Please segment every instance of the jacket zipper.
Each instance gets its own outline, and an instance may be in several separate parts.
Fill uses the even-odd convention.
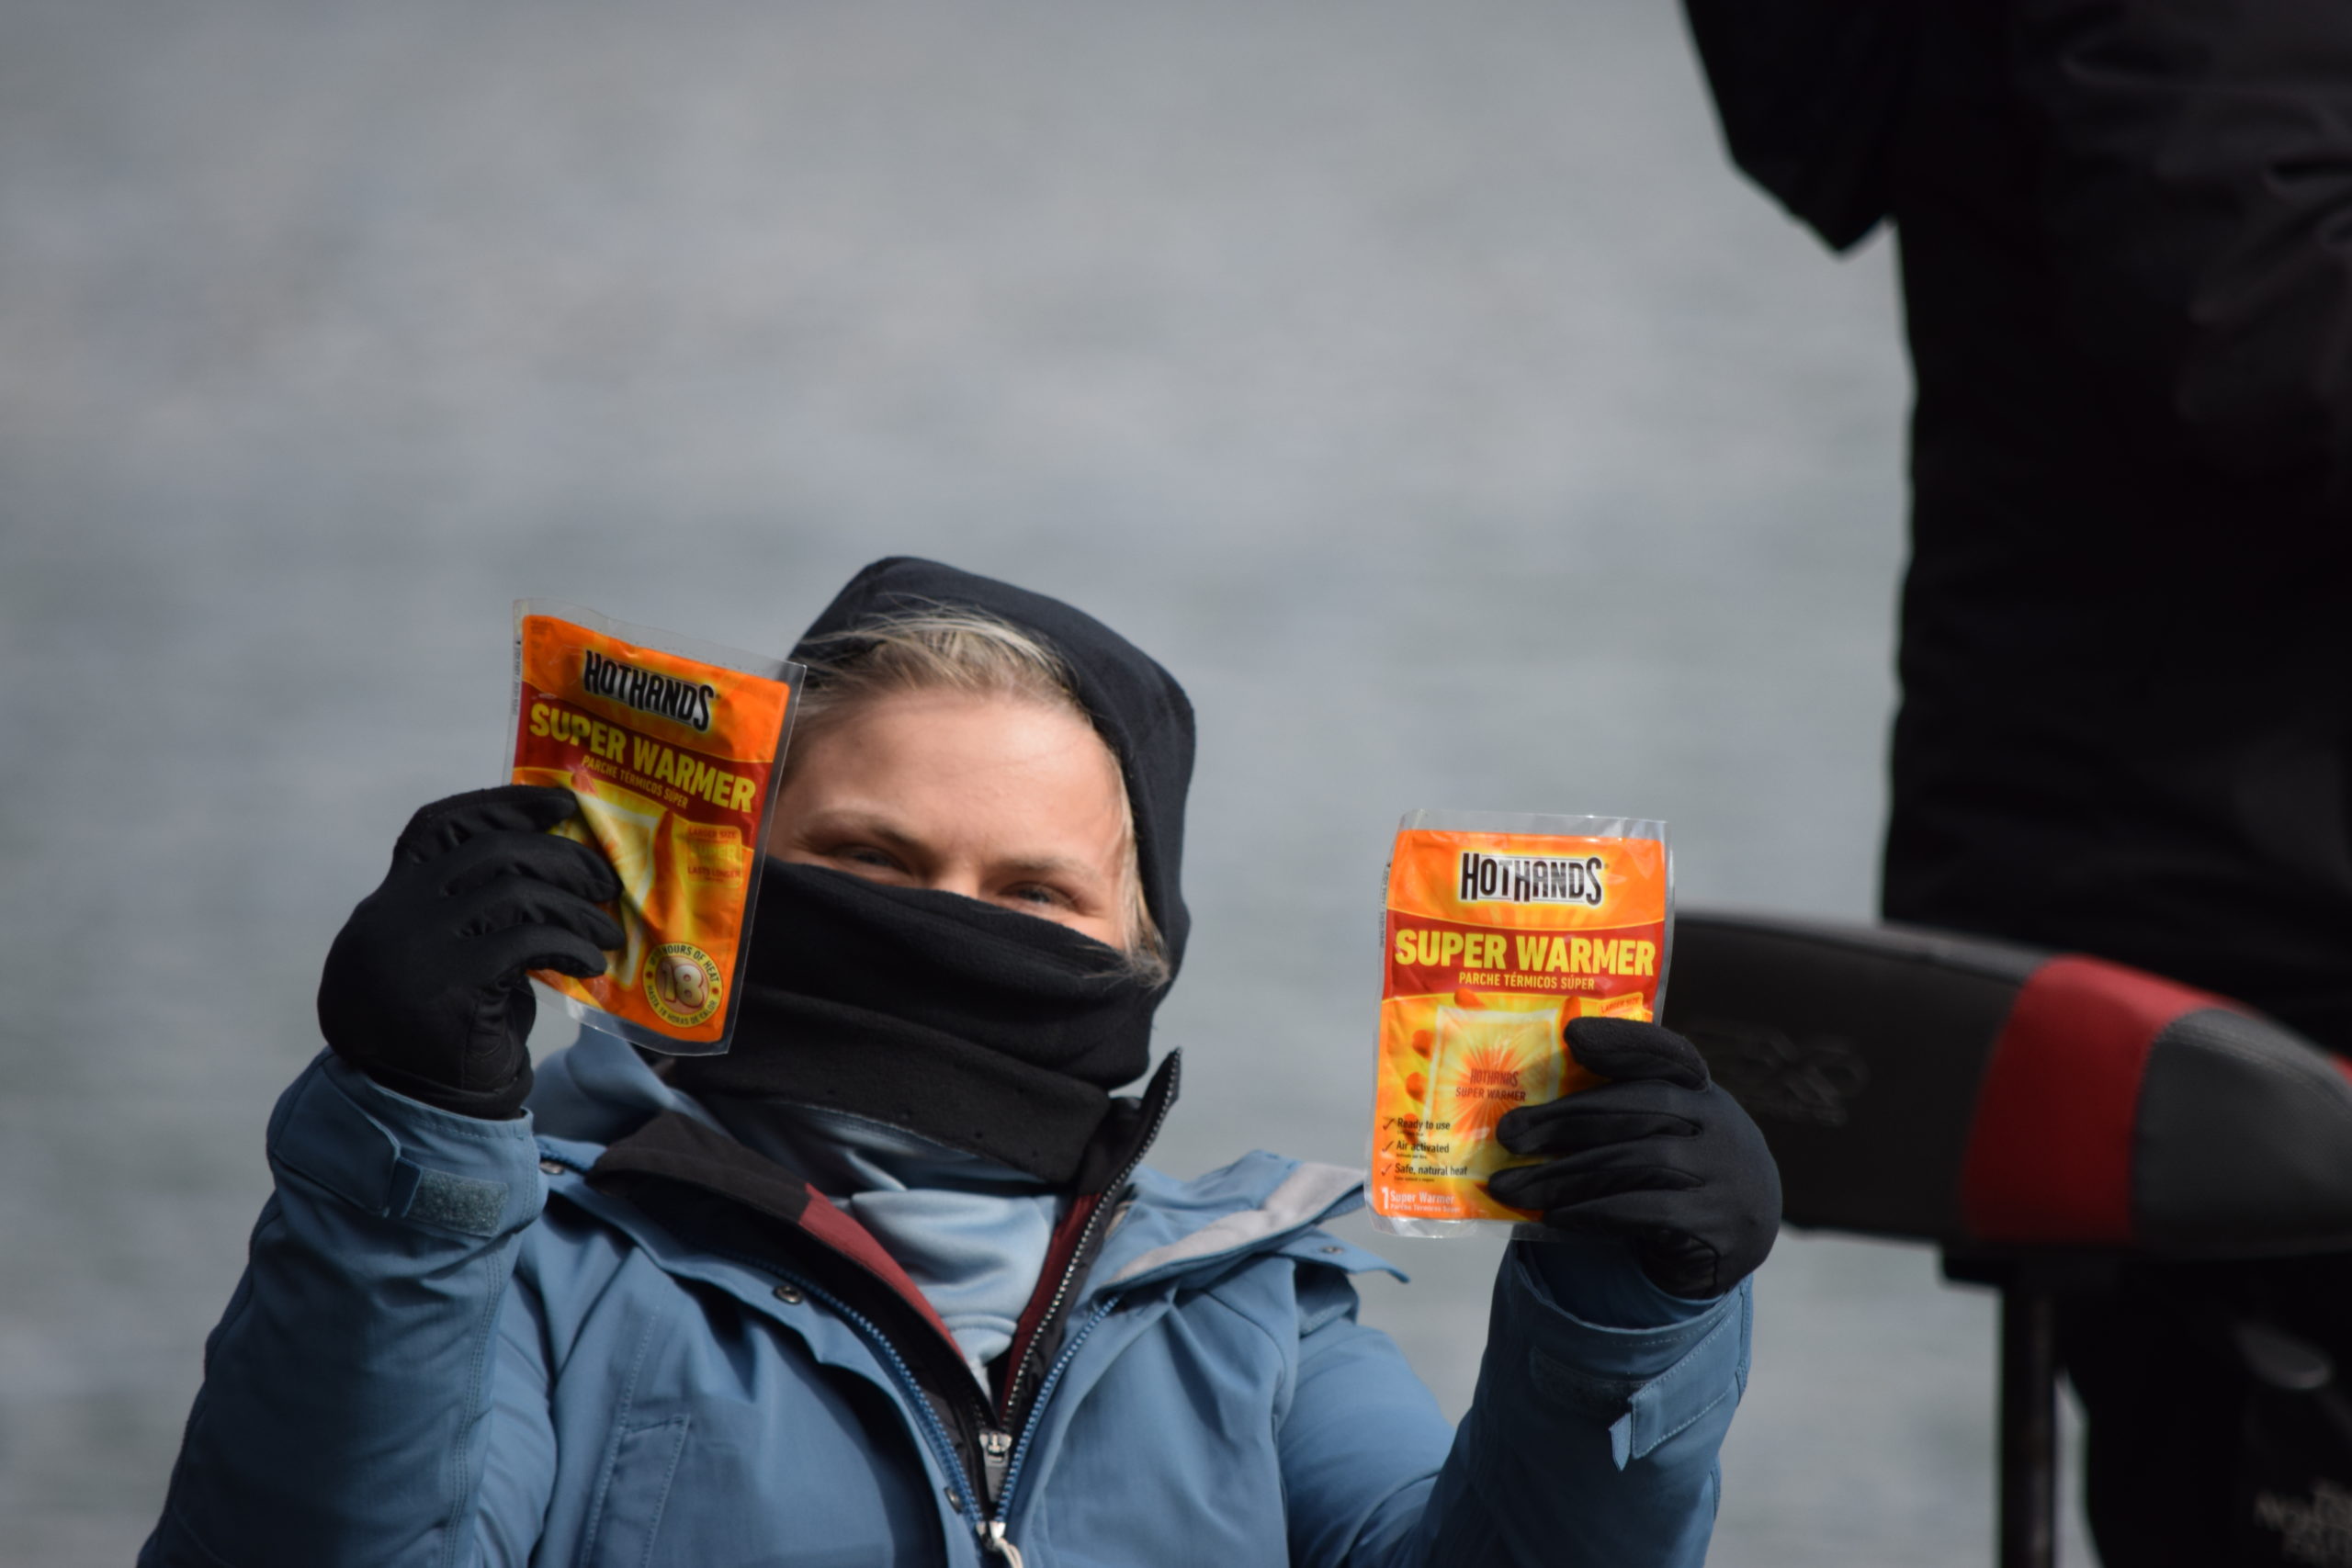
[[[1012,1436],[1001,1429],[988,1427],[980,1432],[978,1440],[982,1460],[985,1494],[991,1501],[1001,1494],[1009,1467],[1013,1443]]]
[[[1129,1180],[1158,1135],[1176,1100],[1178,1086],[1173,1077],[1181,1065],[1172,1058],[1162,1070],[1171,1076],[1166,1093],[1159,1096],[1151,1118],[1125,1163],[1101,1190],[1102,1194],[1069,1258],[1036,1329],[1015,1346],[1025,1361],[1037,1343],[1057,1322],[1080,1271],[1090,1263],[1094,1234],[1107,1212],[1113,1226],[1125,1213]],[[1017,1364],[1010,1369],[1005,1415],[1010,1420],[1022,1407],[1022,1368]]]
[[[1086,1337],[1115,1304],[1117,1297],[1107,1294],[1081,1327],[1072,1335],[1023,1408],[1017,1394],[1020,1368],[1008,1369],[1017,1395],[1005,1413],[1010,1422],[1021,1427],[1018,1440],[1010,1441],[1005,1428],[997,1425],[985,1401],[979,1402],[983,1452],[989,1458],[986,1516],[978,1526],[982,1545],[1002,1559],[1007,1568],[1023,1568],[1022,1554],[1005,1534],[1013,1488],[1052,1391]],[[1134,1153],[1112,1180],[1102,1188],[1102,1197],[1088,1218],[1038,1328],[1040,1337],[1052,1328],[1063,1314],[1080,1272],[1091,1264],[1096,1230],[1117,1210],[1134,1173],[1160,1130],[1175,1099],[1172,1087],[1161,1099]],[[1006,1453],[1002,1470],[998,1470],[993,1456],[1001,1446]]]
[[[834,1312],[876,1348],[920,1418],[926,1437],[944,1472],[956,1478],[950,1501],[971,1522],[982,1550],[999,1558],[1006,1568],[1025,1568],[1022,1553],[1006,1534],[1010,1499],[1050,1393],[1085,1338],[1116,1304],[1117,1296],[1107,1294],[1068,1342],[1024,1406],[1018,1403],[1006,1413],[1022,1428],[1017,1438],[985,1398],[964,1393],[969,1373],[959,1366],[956,1404],[971,1421],[978,1461],[975,1474],[901,1350],[882,1325],[833,1292],[771,1261],[715,1246],[710,1251],[791,1283]],[[1133,1156],[1102,1190],[1103,1197],[1088,1219],[1040,1324],[1040,1336],[1058,1320],[1081,1269],[1089,1264],[1096,1230],[1118,1211],[1131,1178],[1163,1124],[1175,1097],[1172,1092],[1163,1097]]]
[[[962,1398],[956,1401],[975,1426],[979,1462],[977,1475],[967,1466],[962,1447],[947,1430],[922,1383],[887,1329],[836,1293],[769,1260],[728,1248],[709,1247],[708,1250],[794,1286],[848,1323],[878,1352],[920,1420],[923,1434],[951,1481],[951,1503],[971,1524],[982,1549],[1001,1560],[1005,1568],[1025,1568],[1019,1548],[1008,1539],[1000,1498],[1012,1480],[1028,1437],[1042,1418],[1044,1391],[1057,1380],[1084,1334],[1074,1336],[1030,1404],[1028,1427],[1020,1443],[997,1421],[985,1399]],[[1108,1297],[1085,1326],[1090,1331],[1115,1301]]]
[[[1106,1294],[1083,1324],[1073,1334],[1041,1383],[1036,1397],[1032,1401],[1022,1436],[1012,1453],[1002,1494],[1002,1511],[1009,1514],[1012,1498],[1019,1481],[1031,1439],[1041,1421],[1049,1395],[1079,1348],[1096,1325],[1114,1310],[1119,1298],[1116,1294]]]

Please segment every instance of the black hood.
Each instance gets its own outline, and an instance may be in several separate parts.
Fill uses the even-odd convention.
[[[839,870],[767,860],[748,951],[733,1048],[724,1055],[680,1058],[670,1080],[692,1094],[830,1106],[899,1126],[1063,1184],[1077,1179],[1117,1106],[1111,1094],[1148,1066],[1150,1022],[1166,984],[1147,979],[1102,942],[1046,919],[943,891],[880,886]],[[1143,896],[1162,936],[1170,975],[1181,959],[1189,925],[1179,882],[1183,805],[1193,755],[1193,713],[1181,687],[1153,660],[1097,621],[1052,599],[926,560],[894,557],[863,570],[810,626],[795,657],[833,662],[855,648],[854,629],[889,616],[946,608],[984,612],[1037,637],[1064,659],[1083,705],[1116,758],[1131,799]]]
[[[1195,753],[1193,707],[1180,685],[1157,661],[1093,617],[1050,597],[917,557],[889,557],[859,571],[810,626],[792,656],[797,660],[838,659],[845,644],[833,638],[865,621],[940,607],[980,610],[1033,634],[1061,654],[1074,677],[1078,697],[1118,761],[1131,802],[1144,896],[1164,941],[1170,974],[1181,963],[1190,922],[1181,892],[1183,811]]]

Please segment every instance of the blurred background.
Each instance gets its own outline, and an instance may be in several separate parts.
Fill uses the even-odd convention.
[[[1070,599],[1136,637],[1189,685],[1203,719],[1188,874],[1197,936],[1160,1033],[1188,1052],[1187,1096],[1158,1158],[1189,1173],[1257,1145],[1346,1164],[1363,1159],[1378,974],[1379,874],[1396,817],[1414,806],[1624,813],[1672,819],[1684,900],[1867,919],[1881,818],[1907,386],[1886,245],[1836,264],[1731,173],[1669,0],[1062,3],[335,4],[313,0],[0,0],[0,1562],[56,1568],[128,1562],[153,1519],[200,1360],[267,1182],[260,1139],[272,1098],[317,1046],[311,998],[326,944],[416,804],[501,776],[513,598],[538,594],[777,653],[855,566],[885,553],[925,553]],[[1759,1279],[1755,1373],[1729,1446],[1714,1562],[1738,1568],[1990,1562],[1993,1303],[1941,1285],[1926,1250],[1790,1235]],[[1416,1280],[1366,1300],[1456,1412],[1475,1377],[1493,1247],[1383,1239]]]

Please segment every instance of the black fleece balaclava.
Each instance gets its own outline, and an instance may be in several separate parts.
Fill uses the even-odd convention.
[[[1151,1016],[1166,986],[1143,984],[1113,949],[1057,923],[953,894],[880,886],[839,871],[765,860],[731,1050],[725,1055],[678,1059],[670,1080],[686,1091],[827,1105],[891,1123],[1060,1183],[1072,1179],[1116,1089],[1146,1070]],[[1083,705],[1117,760],[1132,806],[1143,892],[1174,973],[1189,927],[1179,880],[1183,805],[1193,758],[1193,716],[1181,686],[1156,662],[1101,623],[1056,600],[925,559],[891,557],[863,569],[810,626],[795,656],[837,663],[855,657],[855,629],[893,616],[946,607],[983,611],[1038,637],[1063,657]]]

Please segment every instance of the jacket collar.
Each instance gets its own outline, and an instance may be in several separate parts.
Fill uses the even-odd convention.
[[[668,1110],[605,1148],[586,1175],[591,1186],[628,1199],[686,1235],[718,1242],[743,1235],[745,1218],[755,1215],[781,1234],[767,1239],[821,1272],[840,1276],[842,1264],[870,1277],[954,1350],[954,1337],[923,1293],[869,1232],[790,1170],[684,1112]]]
[[[620,1141],[657,1115],[671,1111],[708,1121],[693,1099],[671,1089],[629,1043],[594,1028],[582,1027],[575,1043],[537,1066],[527,1104],[539,1134],[583,1144],[608,1145]]]
[[[666,1179],[807,1234],[918,1303],[920,1292],[864,1230],[782,1167],[755,1155],[703,1119],[698,1106],[669,1087],[625,1041],[584,1028],[577,1043],[541,1066],[528,1106],[551,1155],[570,1166],[601,1172],[598,1187],[628,1187],[632,1177]],[[1215,1266],[1247,1252],[1282,1250],[1306,1232],[1362,1205],[1361,1172],[1293,1160],[1260,1151],[1192,1180],[1179,1180],[1145,1167],[1134,1171],[1127,1212],[1115,1219],[1083,1286],[1082,1297],[1157,1282]],[[1150,1132],[1153,1092],[1160,1092],[1165,1066],[1142,1104],[1105,1122],[1104,1136],[1081,1168],[1078,1186],[1097,1190],[1114,1176]],[[1350,1271],[1396,1269],[1367,1250],[1317,1235],[1313,1260]],[[926,1303],[918,1311],[938,1325]]]

